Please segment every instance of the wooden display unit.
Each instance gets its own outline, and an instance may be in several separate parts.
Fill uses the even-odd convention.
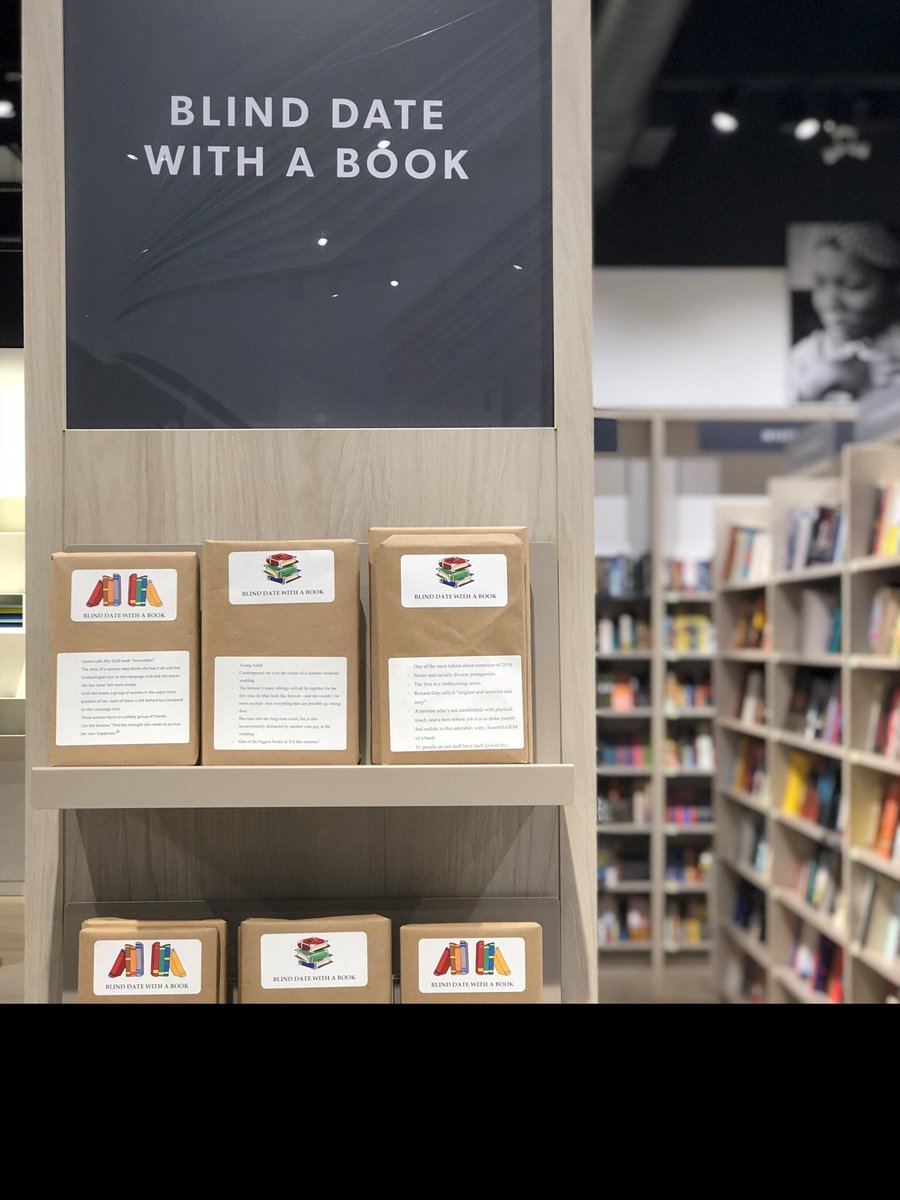
[[[24,880],[24,856],[25,795],[24,784],[25,738],[25,624],[0,628],[0,895],[22,895]],[[15,607],[25,604],[25,570],[24,497],[0,497],[0,605]]]
[[[352,901],[428,897],[437,901],[507,899],[516,918],[528,919],[528,898],[545,912],[548,897],[558,904],[561,1000],[578,1004],[596,999],[591,534],[591,378],[590,7],[586,0],[556,0],[552,7],[553,308],[555,359],[555,428],[478,429],[142,430],[66,430],[63,190],[62,0],[34,0],[23,11],[27,212],[25,228],[28,428],[29,689],[26,932],[26,1000],[56,1003],[63,993],[65,906],[195,902],[203,897],[255,908],[286,900],[313,901],[323,915]],[[144,771],[131,776],[148,807],[56,810],[64,801],[66,775],[47,768],[48,568],[51,552],[80,545],[182,545],[217,539],[353,537],[363,543],[369,526],[526,525],[531,539],[557,547],[558,635],[553,654],[560,683],[558,709],[561,749],[558,762],[522,768],[338,768],[327,785],[336,807],[224,808],[216,801],[218,771],[190,768],[191,808],[150,806]],[[453,788],[462,791],[475,779],[479,803],[448,807]],[[171,796],[186,801],[185,773],[173,768]],[[292,782],[321,781],[314,769],[287,772]]]
[[[727,650],[729,630],[733,630],[739,589],[722,584],[717,590],[716,617],[724,645],[716,666],[719,699],[716,855],[720,864],[717,984],[724,1000],[788,1003],[881,1003],[900,982],[900,956],[884,952],[900,922],[900,862],[875,852],[871,844],[886,784],[900,774],[900,760],[874,752],[869,743],[873,705],[878,707],[886,689],[900,681],[900,661],[871,653],[867,638],[874,594],[880,584],[900,584],[900,564],[895,555],[875,557],[868,553],[876,486],[900,480],[900,448],[891,444],[845,445],[831,475],[781,477],[770,481],[768,503],[751,511],[723,505],[720,511],[717,559],[721,564],[731,527],[749,518],[771,525],[774,560],[766,577],[753,585],[766,599],[770,644],[762,655],[767,720],[763,729],[741,730],[732,719],[740,688]],[[847,523],[846,551],[841,562],[788,571],[784,566],[789,510],[795,506],[841,506]],[[844,720],[838,738],[785,727],[798,670],[814,670],[838,684]],[[842,800],[838,826],[783,808],[797,754],[805,756],[838,779]],[[797,974],[795,948],[798,937],[812,943],[822,936],[838,949],[842,963],[838,985],[824,992]],[[803,642],[809,617],[804,617],[804,590],[841,609],[840,650],[815,649]],[[735,742],[750,737],[762,746],[766,787],[752,797],[734,786]],[[748,863],[740,832],[748,819],[757,822],[765,846],[764,865]],[[817,859],[836,880],[835,895],[803,885],[804,873]],[[750,885],[765,927],[765,940],[758,938],[758,919],[745,928],[739,879]],[[861,932],[865,908],[871,909],[863,938]]]

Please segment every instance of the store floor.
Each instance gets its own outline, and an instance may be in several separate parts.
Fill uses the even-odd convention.
[[[612,968],[601,965],[599,972],[599,997],[601,1003],[709,1003],[715,1001],[711,973],[708,969],[671,968],[661,977],[655,977],[648,969]],[[21,897],[0,897],[0,1004],[22,1004],[24,997],[24,903]]]

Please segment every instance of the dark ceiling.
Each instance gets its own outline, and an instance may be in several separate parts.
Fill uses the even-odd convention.
[[[900,204],[900,7],[895,0],[693,0],[664,60],[644,114],[643,133],[633,148],[632,165],[623,170],[612,193],[595,210],[595,262],[608,265],[782,265],[785,226],[792,221],[860,219],[895,220]],[[811,104],[820,116],[855,121],[872,149],[867,162],[845,158],[831,167],[822,162],[821,149],[830,140],[824,133],[810,142],[798,142],[790,132],[790,119]],[[726,86],[733,86],[741,123],[738,132],[725,136],[714,131],[709,118]]]
[[[770,266],[783,264],[785,226],[792,221],[858,219],[895,220],[900,214],[900,3],[896,0],[691,0],[655,80],[648,77],[627,158],[595,206],[595,263],[622,266]],[[9,177],[8,149],[20,155],[20,84],[8,76],[20,70],[19,0],[0,0],[0,98],[13,100],[17,116],[0,120],[0,345],[22,345],[21,266],[21,187]],[[790,114],[813,103],[822,114],[855,120],[872,150],[868,161],[845,159],[830,167],[821,160],[824,133],[810,142],[799,142],[787,131]],[[643,12],[649,22],[681,7],[685,0],[593,0],[594,29],[615,5],[633,21]],[[741,122],[739,131],[725,137],[712,129],[709,118],[725,86],[735,86]]]

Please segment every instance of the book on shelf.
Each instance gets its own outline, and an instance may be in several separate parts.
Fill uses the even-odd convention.
[[[650,917],[650,900],[649,896],[634,895],[627,898],[625,906],[625,927],[627,931],[629,941],[645,942],[649,940],[651,928]]]
[[[650,592],[651,572],[650,555],[646,554],[638,557],[631,557],[626,555],[604,556],[595,556],[595,593],[601,597],[619,598],[646,597]]]
[[[666,558],[663,564],[663,588],[668,591],[693,592],[709,592],[712,585],[711,564],[710,560],[702,560]]]
[[[790,965],[795,974],[814,991],[825,995],[836,1004],[843,1001],[843,957],[841,947],[806,923],[798,918],[790,958]]]
[[[895,656],[900,655],[900,588],[892,585],[881,585],[874,593],[870,610],[867,631],[867,646],[870,652],[874,654]]]
[[[711,733],[698,732],[691,734],[683,734],[665,737],[664,764],[667,769],[689,769],[711,771],[715,769],[715,753],[713,737]]]
[[[900,887],[895,887],[892,893],[880,952],[884,958],[891,960],[900,957]]]
[[[599,883],[612,887],[620,883],[650,882],[649,846],[646,838],[620,838],[616,839],[616,835],[610,835],[609,839],[597,843],[597,879]]]
[[[670,782],[666,793],[665,818],[667,824],[687,827],[712,822],[713,816],[712,804],[709,797],[698,795],[698,789],[695,781],[681,781],[675,780]]]
[[[771,571],[771,536],[767,528],[746,524],[731,526],[724,561],[722,576],[723,583],[757,582],[766,579]]]
[[[867,553],[872,556],[892,556],[900,553],[900,484],[893,482],[885,482],[874,488],[874,506],[867,548]]]
[[[708,676],[701,678],[683,677],[677,671],[669,670],[666,677],[665,698],[666,708],[671,711],[681,711],[712,706],[712,686]]]
[[[725,973],[725,989],[727,994],[743,998],[749,1003],[765,1003],[766,976],[765,971],[749,954],[742,954],[729,956]]]
[[[856,930],[856,938],[860,944],[867,947],[878,882],[878,877],[872,872],[866,872],[859,895],[859,915]]]
[[[598,944],[603,947],[626,942],[647,944],[650,940],[650,909],[649,898],[636,895],[623,896],[602,895],[598,897]]]
[[[833,915],[844,907],[839,902],[841,874],[841,857],[839,852],[829,847],[819,845],[808,859],[795,861],[792,874],[791,887],[795,895],[817,911],[829,916]]]
[[[840,651],[840,602],[837,593],[823,588],[804,587],[800,594],[800,602],[797,652],[805,656],[814,656],[826,653],[836,653]]]
[[[597,752],[597,761],[599,766],[642,767],[649,767],[651,762],[650,742],[647,733],[612,735],[604,734],[598,743]]]
[[[596,697],[598,709],[620,712],[626,712],[637,708],[649,706],[648,678],[626,671],[598,671],[596,679]]]
[[[765,874],[768,862],[768,846],[764,817],[744,811],[740,814],[735,831],[734,854],[737,862],[745,864],[760,874]]]
[[[781,811],[789,816],[796,816],[815,823],[828,831],[840,831],[841,799],[841,764],[833,759],[825,759],[804,751],[792,750],[787,755],[787,763],[781,799]]]
[[[768,789],[768,779],[766,769],[766,746],[763,740],[743,735],[739,741],[732,775],[731,786],[736,790],[748,793],[760,800],[765,800]]]
[[[763,723],[765,716],[765,691],[764,672],[762,668],[752,667],[746,670],[737,718],[743,722],[753,724]]]
[[[740,649],[762,650],[768,648],[768,635],[765,594],[761,592],[759,595],[742,601],[737,616],[732,644],[733,648]]]
[[[835,745],[840,744],[842,733],[841,675],[839,671],[799,667],[795,673],[784,726],[787,731],[809,739],[816,739]]]
[[[692,884],[701,884],[707,881],[712,863],[712,850],[693,846],[669,845],[667,849],[667,858],[665,870],[666,882]]]
[[[900,755],[900,683],[891,683],[886,686],[880,699],[873,699],[870,705],[866,735],[866,750],[896,760]]]
[[[846,519],[840,507],[824,506],[812,507],[797,506],[790,508],[787,518],[787,533],[783,570],[796,572],[812,566],[831,564],[842,561],[846,536]]]
[[[668,651],[675,653],[690,653],[713,654],[716,649],[716,629],[707,613],[668,613],[664,619],[664,643]]]
[[[688,947],[696,946],[708,941],[710,937],[710,925],[707,899],[703,896],[686,896],[682,897],[667,897],[664,921],[664,941],[668,944]]]
[[[731,912],[732,919],[736,925],[744,930],[764,946],[767,940],[766,919],[766,893],[742,877],[738,877],[734,903]]]
[[[651,647],[650,625],[646,618],[626,611],[613,615],[603,615],[598,619],[596,634],[596,651],[602,654],[649,651]]]
[[[598,782],[597,809],[597,823],[601,825],[609,823],[622,823],[649,826],[652,820],[652,809],[649,790],[645,783],[632,780],[620,780],[601,778]]]
[[[869,806],[868,815],[868,830],[865,835],[863,845],[882,858],[900,863],[900,778],[889,778],[884,784],[880,801]]]

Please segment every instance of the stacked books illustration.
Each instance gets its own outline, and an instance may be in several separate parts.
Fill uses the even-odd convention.
[[[492,975],[496,973],[506,976],[510,975],[511,971],[501,951],[493,941],[488,942],[477,940],[475,950],[475,973],[479,975]],[[441,976],[448,972],[452,975],[469,975],[469,949],[467,941],[462,940],[458,943],[452,942],[444,948],[434,972],[435,976]]]
[[[280,584],[286,584],[300,577],[300,573],[296,556],[287,552],[274,553],[266,558],[265,565],[265,572],[269,579]]]
[[[474,579],[471,569],[471,564],[469,560],[456,556],[451,556],[439,560],[437,575],[440,581],[446,586],[454,588],[460,588]]]
[[[21,595],[12,594],[10,595],[0,595],[0,629],[7,629],[12,628],[23,629],[23,599]]]
[[[334,961],[329,942],[317,936],[310,936],[299,941],[294,952],[299,964],[303,967],[313,970],[319,969]]]
[[[151,947],[150,964],[150,974],[154,977],[168,977],[170,974],[180,978],[185,976],[186,972],[175,949],[168,943],[153,942]],[[137,941],[133,944],[127,943],[120,950],[109,973],[109,978],[116,978],[124,974],[127,978],[142,977],[144,973],[144,942]]]
[[[118,572],[111,575],[103,575],[97,582],[86,603],[86,607],[93,608],[101,604],[105,607],[119,607],[122,602],[122,577]],[[151,579],[145,574],[131,573],[128,580],[127,602],[130,607],[143,607],[148,604],[154,607],[162,607],[162,601]]]

